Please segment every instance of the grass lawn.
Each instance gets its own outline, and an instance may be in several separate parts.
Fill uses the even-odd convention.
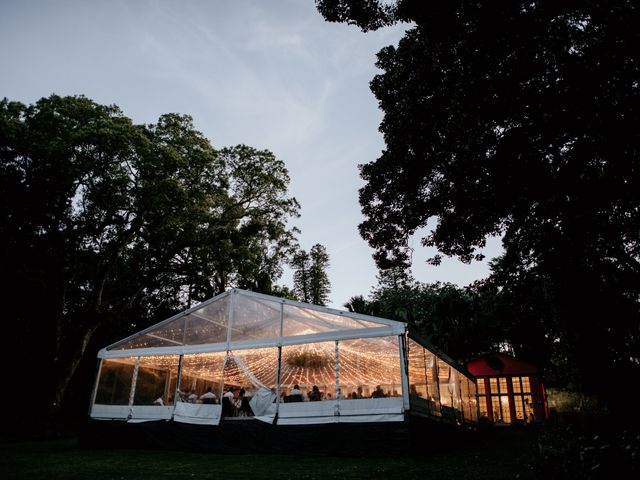
[[[14,479],[88,479],[92,480],[113,479],[223,479],[232,477],[254,479],[291,478],[300,479],[319,479],[338,478],[345,479],[368,478],[402,479],[415,478],[457,480],[520,478],[531,478],[528,466],[531,462],[536,438],[535,431],[502,430],[479,433],[478,441],[473,444],[405,458],[363,458],[280,455],[223,455],[140,450],[116,450],[79,448],[76,439],[54,440],[0,444],[0,476],[3,480]]]

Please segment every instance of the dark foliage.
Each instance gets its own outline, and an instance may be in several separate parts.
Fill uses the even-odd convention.
[[[5,278],[2,299],[7,354],[18,374],[9,388],[17,397],[3,396],[10,403],[20,397],[21,406],[37,421],[48,413],[57,414],[67,389],[88,348],[95,349],[95,334],[106,344],[160,320],[182,308],[234,286],[269,292],[294,244],[294,231],[285,227],[289,217],[297,215],[298,203],[287,195],[289,177],[283,163],[270,153],[242,145],[217,151],[193,126],[190,117],[173,114],[163,115],[155,125],[135,125],[115,106],[102,106],[84,97],[61,97],[53,95],[29,106],[3,99],[0,104],[0,268]],[[88,382],[82,380],[75,387],[88,398]],[[93,360],[80,371],[91,377]]]
[[[408,238],[420,228],[435,224],[422,243],[469,262],[476,258],[488,235],[502,235],[505,255],[494,267],[495,285],[506,290],[505,296],[535,332],[554,341],[555,362],[564,367],[577,385],[616,402],[615,386],[637,373],[640,362],[640,130],[640,35],[637,28],[640,12],[637,2],[466,1],[432,2],[405,0],[394,2],[327,0],[318,2],[319,10],[328,20],[353,22],[365,30],[400,21],[414,22],[397,47],[389,46],[379,52],[377,66],[383,71],[370,84],[385,116],[380,127],[387,147],[378,159],[360,168],[366,184],[359,193],[366,220],[360,226],[361,233],[375,250],[375,260],[383,270],[409,262]],[[525,348],[529,341],[524,331],[521,342]]]

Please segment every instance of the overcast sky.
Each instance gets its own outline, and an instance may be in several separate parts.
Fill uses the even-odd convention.
[[[326,23],[315,8],[313,0],[119,0],[38,1],[0,0],[0,97],[31,103],[48,94],[71,95],[82,94],[100,103],[117,105],[137,123],[152,123],[163,113],[176,112],[191,115],[197,128],[218,148],[242,143],[271,151],[286,163],[291,177],[290,193],[302,204],[301,217],[293,223],[302,230],[299,241],[306,251],[316,242],[325,245],[330,256],[331,306],[339,308],[354,294],[367,294],[376,283],[376,271],[368,245],[360,237],[356,228],[362,219],[357,197],[361,185],[357,165],[377,159],[385,144],[377,128],[383,116],[367,84],[377,72],[374,55],[385,45],[396,44],[407,26],[397,26],[365,34],[352,26]],[[465,285],[488,274],[485,263],[466,265],[448,258],[438,267],[426,267],[423,260],[434,253],[421,248],[416,238],[413,274],[419,280],[430,282],[439,280]],[[500,250],[496,239],[485,250],[490,257]],[[288,271],[279,283],[291,285],[291,277]]]

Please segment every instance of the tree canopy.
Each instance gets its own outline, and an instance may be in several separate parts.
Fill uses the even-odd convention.
[[[271,153],[243,145],[217,150],[195,129],[189,116],[168,113],[151,125],[136,125],[115,106],[102,106],[84,97],[49,96],[29,106],[4,99],[0,104],[0,268],[8,281],[2,292],[5,325],[9,329],[10,353],[29,352],[28,365],[40,372],[50,371],[39,388],[45,392],[39,399],[58,409],[67,386],[96,329],[106,330],[105,338],[118,339],[190,304],[212,296],[234,286],[269,292],[296,243],[295,230],[286,226],[288,220],[298,214],[299,204],[287,194],[289,179],[286,167]]]
[[[533,278],[547,290],[544,303],[529,303],[536,311],[534,322],[553,310],[547,334],[564,347],[565,358],[574,368],[576,379],[583,387],[604,394],[629,371],[637,371],[640,361],[640,165],[639,150],[640,54],[637,29],[640,7],[633,1],[555,2],[541,0],[502,2],[459,0],[444,2],[353,0],[318,0],[318,8],[327,20],[354,23],[366,31],[399,21],[412,22],[399,44],[379,51],[377,65],[382,71],[370,84],[385,116],[380,126],[387,146],[378,159],[360,167],[365,186],[359,192],[365,220],[360,226],[361,234],[375,250],[376,263],[383,269],[409,264],[408,239],[422,227],[430,230],[421,243],[468,262],[480,257],[478,251],[490,235],[502,235],[505,254],[495,271],[503,285],[515,292]]]

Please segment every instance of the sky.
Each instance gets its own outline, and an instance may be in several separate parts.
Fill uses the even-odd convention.
[[[286,164],[291,178],[290,193],[301,203],[301,217],[291,222],[302,231],[298,237],[301,247],[307,251],[316,243],[324,244],[330,256],[331,307],[340,308],[354,295],[367,295],[377,282],[371,247],[359,236],[357,226],[363,219],[358,201],[358,189],[363,185],[357,165],[374,161],[385,147],[378,129],[382,116],[368,83],[380,71],[375,67],[376,53],[386,45],[396,45],[408,25],[398,25],[365,34],[352,25],[327,23],[315,9],[314,0],[57,0],[0,0],[0,96],[30,104],[50,94],[86,96],[102,104],[115,104],[136,123],[154,123],[162,113],[174,112],[192,115],[196,127],[218,148],[242,144],[271,151]],[[423,282],[449,282],[462,286],[489,275],[486,261],[466,265],[454,259],[445,259],[439,267],[425,265],[425,260],[436,252],[421,247],[418,235],[413,241],[413,277]],[[500,252],[499,239],[491,239],[484,251],[489,259]],[[292,286],[291,272],[287,270],[277,283]]]

